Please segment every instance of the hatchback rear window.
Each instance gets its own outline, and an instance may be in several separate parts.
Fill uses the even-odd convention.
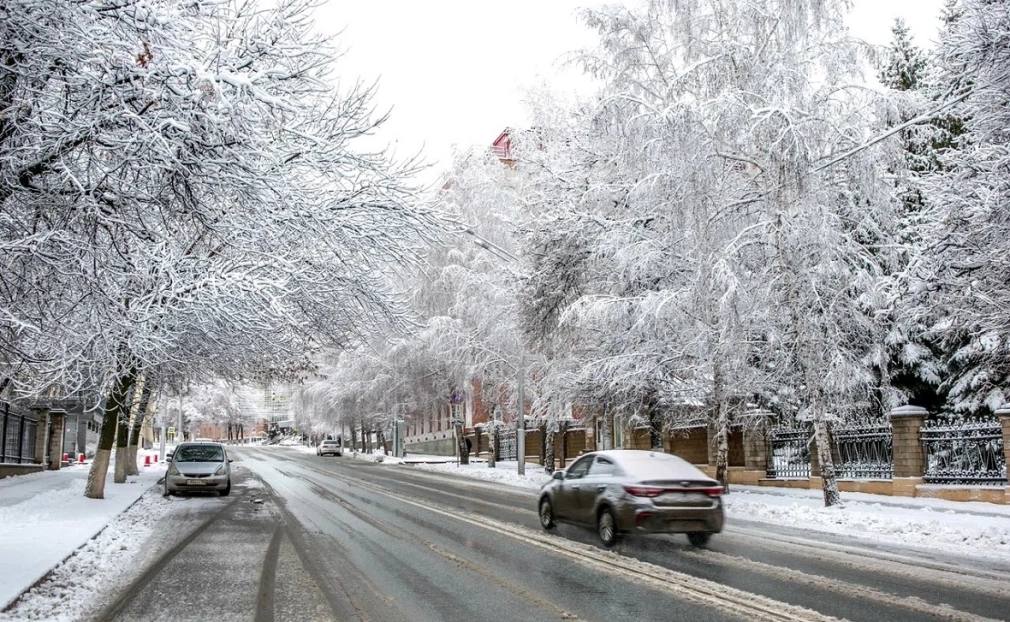
[[[178,462],[220,462],[224,460],[224,451],[220,446],[210,445],[190,445],[181,447],[175,452],[175,460]]]

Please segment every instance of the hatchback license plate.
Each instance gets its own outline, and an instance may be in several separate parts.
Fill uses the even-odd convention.
[[[201,486],[206,484],[207,483],[203,480],[197,479],[188,479],[187,481],[186,479],[186,484],[192,486]]]

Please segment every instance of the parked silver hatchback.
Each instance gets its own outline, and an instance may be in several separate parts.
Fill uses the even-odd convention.
[[[231,490],[231,462],[222,444],[210,442],[186,442],[177,446],[168,467],[164,482],[163,495],[167,496],[184,491],[193,491],[216,492],[222,496],[227,496]]]
[[[686,533],[694,546],[704,546],[712,534],[722,531],[724,520],[722,498],[724,488],[691,464],[676,456],[659,452],[631,450],[611,450],[590,453],[581,457],[564,471],[555,472],[553,479],[544,485],[539,496],[539,516],[543,529],[552,529],[558,520],[594,526],[603,545],[612,546],[624,533]]]

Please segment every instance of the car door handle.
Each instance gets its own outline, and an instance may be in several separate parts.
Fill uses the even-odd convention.
[[[570,487],[574,490],[579,490],[580,488],[580,486],[578,485],[573,485]]]
[[[597,492],[603,492],[606,488],[606,486],[604,485],[598,485],[596,488]]]

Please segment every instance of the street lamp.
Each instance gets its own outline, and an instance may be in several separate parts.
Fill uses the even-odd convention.
[[[525,475],[525,434],[526,428],[525,424],[524,391],[525,366],[525,350],[521,339],[519,338],[520,360],[517,372],[517,411],[516,444],[518,464],[517,471],[520,476]],[[493,256],[513,264],[518,263],[518,258],[506,249],[485,238],[479,234],[471,227],[462,223],[457,223],[463,226],[459,231],[473,237],[476,245],[487,251]]]

